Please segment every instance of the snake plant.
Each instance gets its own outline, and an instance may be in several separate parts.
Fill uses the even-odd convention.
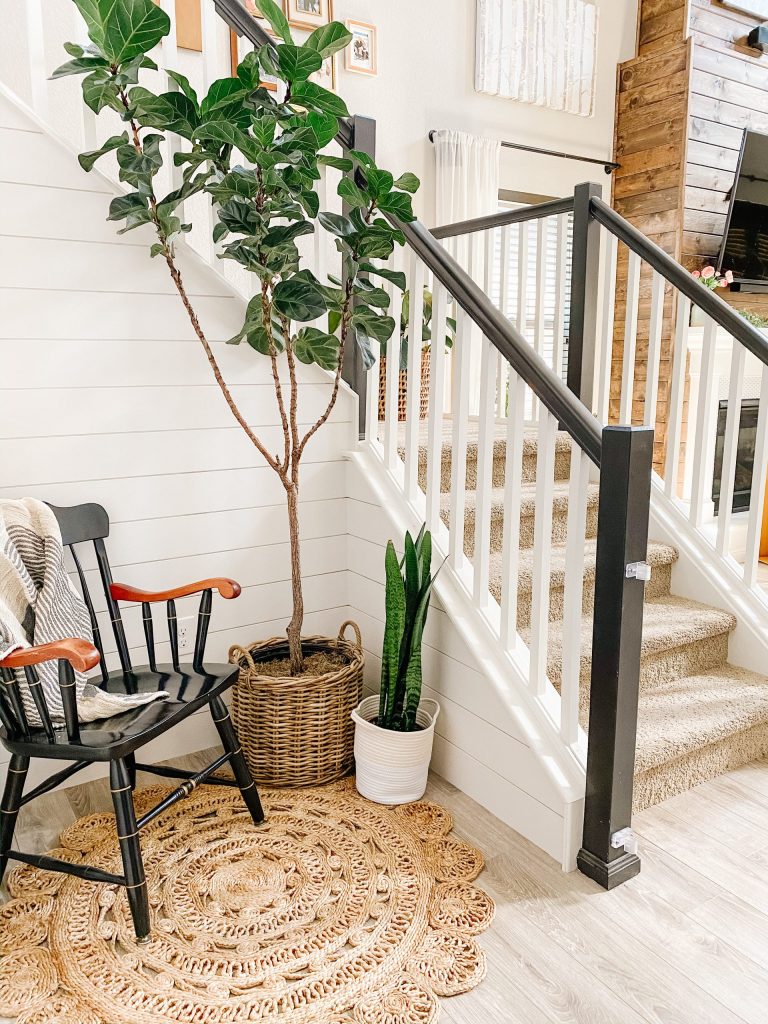
[[[432,541],[431,534],[423,525],[415,541],[408,531],[405,536],[404,555],[399,561],[392,540],[388,542],[385,558],[386,592],[386,619],[384,635],[379,713],[376,724],[385,729],[408,732],[416,730],[416,713],[420,702],[422,685],[422,665],[421,652],[422,640],[434,578],[431,573]]]

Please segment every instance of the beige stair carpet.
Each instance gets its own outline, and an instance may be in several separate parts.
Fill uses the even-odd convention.
[[[672,595],[672,568],[678,556],[673,547],[650,540],[647,559],[652,568],[651,580],[646,584],[642,647],[636,767],[635,805],[638,809],[657,803],[732,768],[768,754],[768,678],[728,664],[728,639],[737,622],[730,613]],[[566,433],[557,436],[550,561],[550,578],[548,674],[556,688],[561,684],[563,613],[571,443]],[[518,628],[526,642],[530,636],[536,505],[536,433],[528,432],[524,438],[518,574]],[[580,718],[585,727],[588,722],[596,551],[598,486],[589,484],[585,538],[580,663]],[[494,439],[490,536],[490,591],[500,600],[504,571],[501,552],[504,522],[504,474],[506,459],[506,426],[497,426]],[[467,448],[467,486],[464,531],[465,551],[469,558],[474,554],[476,521],[477,432],[471,428]],[[447,420],[441,450],[442,519],[450,523],[451,430]],[[419,479],[426,481],[427,453],[425,432],[419,439]]]

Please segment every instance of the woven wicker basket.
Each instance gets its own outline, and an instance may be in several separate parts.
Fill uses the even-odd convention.
[[[354,724],[350,715],[361,700],[364,657],[359,626],[349,620],[341,626],[338,638],[314,636],[301,639],[304,654],[326,651],[344,656],[349,663],[332,672],[299,680],[269,676],[260,673],[258,663],[288,656],[287,640],[274,638],[243,648],[236,645],[229,650],[229,661],[240,666],[240,675],[233,692],[232,709],[235,728],[254,779],[259,784],[276,787],[299,787],[325,784],[347,775],[353,766]],[[343,637],[348,626],[353,629],[356,641],[350,642]]]
[[[428,417],[430,374],[430,349],[424,349],[421,356],[421,378],[419,412],[419,418],[424,419]],[[386,409],[386,379],[387,357],[383,356],[380,360],[378,415],[379,421],[384,421]],[[406,417],[407,383],[407,370],[400,370],[398,374],[398,421],[405,421]]]

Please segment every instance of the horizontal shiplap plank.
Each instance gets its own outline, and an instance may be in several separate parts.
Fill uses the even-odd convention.
[[[29,118],[14,104],[5,96],[0,93],[0,128],[22,130],[39,134],[41,130],[36,123]]]
[[[145,477],[80,480],[72,479],[55,483],[27,483],[22,494],[63,507],[92,501],[106,508],[112,523],[179,516],[246,508],[257,509],[263,506],[277,505],[285,500],[285,490],[276,473],[265,464],[227,470],[180,473],[148,473]],[[346,495],[347,461],[330,461],[301,463],[301,500],[309,502],[339,498]],[[15,488],[0,485],[0,498],[19,498],[20,492]]]
[[[161,339],[143,342],[119,341],[112,342],[43,340],[15,341],[0,341],[0,364],[3,370],[2,385],[7,388],[27,389],[31,387],[46,389],[69,388],[113,388],[118,381],[123,388],[151,388],[192,386],[208,387],[214,380],[211,367],[199,342],[178,342]],[[212,344],[214,354],[225,380],[230,387],[241,385],[272,385],[271,361],[245,344],[232,346],[217,342]],[[315,368],[309,369],[301,363],[296,374],[301,382],[322,380],[325,375]],[[286,379],[285,361],[282,357],[278,362],[282,379]]]
[[[6,438],[197,429],[221,429],[235,425],[233,415],[217,385],[212,383],[206,387],[130,387],[35,389],[0,389],[0,436]],[[250,426],[256,428],[281,424],[274,385],[266,383],[232,388],[233,398]],[[307,383],[299,386],[299,407],[303,421],[311,423],[319,419],[329,404],[333,385],[329,383]],[[349,409],[338,401],[331,414],[334,420],[350,421]],[[286,407],[289,403],[289,389],[283,388]],[[29,416],[30,402],[35,404],[35,416]]]
[[[97,192],[107,196],[115,193],[106,180],[95,174],[88,174],[82,170],[73,154],[41,133],[5,128],[0,128],[0,181],[40,185],[59,190],[64,198],[69,190]]]
[[[80,435],[29,440],[0,441],[0,459],[4,486],[21,489],[27,484],[66,482],[76,475],[82,479],[131,477],[146,477],[150,468],[157,472],[189,472],[238,468],[259,464],[261,458],[241,429],[236,426],[230,429],[174,431],[95,436]],[[351,425],[346,422],[327,423],[308,443],[305,456],[308,461],[326,461],[353,444]],[[267,427],[261,431],[263,443],[272,451],[281,451],[283,440],[281,428]]]
[[[150,259],[148,245],[145,252],[139,246],[124,246],[111,243],[50,239],[10,237],[0,234],[0,264],[4,267],[3,286],[23,289],[43,279],[58,290],[84,292],[83,304],[87,306],[88,294],[100,291],[138,296],[157,294],[177,294],[164,260]],[[199,295],[228,296],[229,288],[184,250],[179,249],[177,260],[188,294],[193,297]]]
[[[103,344],[112,340],[139,342],[155,346],[159,340],[197,340],[178,294],[144,296],[140,302],[133,301],[128,309],[117,292],[67,292],[44,286],[39,274],[33,274],[22,289],[5,288],[0,276],[0,301],[3,311],[0,321],[0,338],[15,341],[48,339],[82,341],[90,340]],[[245,311],[245,302],[233,296],[212,298],[198,295],[195,300],[195,309],[208,340],[225,341],[236,333],[242,325]],[[137,257],[144,260],[144,253],[139,253]]]
[[[97,192],[83,191],[67,191],[50,188],[41,188],[33,184],[0,182],[0,208],[3,212],[0,231],[3,235],[36,238],[50,238],[131,245],[151,245],[156,239],[153,229],[146,225],[125,234],[118,234],[119,223],[106,221],[109,205],[109,197]]]

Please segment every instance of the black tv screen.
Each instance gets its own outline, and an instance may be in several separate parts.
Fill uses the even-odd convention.
[[[737,282],[768,282],[768,135],[750,131],[745,131],[733,186],[728,216],[718,266],[721,271],[731,270]]]

